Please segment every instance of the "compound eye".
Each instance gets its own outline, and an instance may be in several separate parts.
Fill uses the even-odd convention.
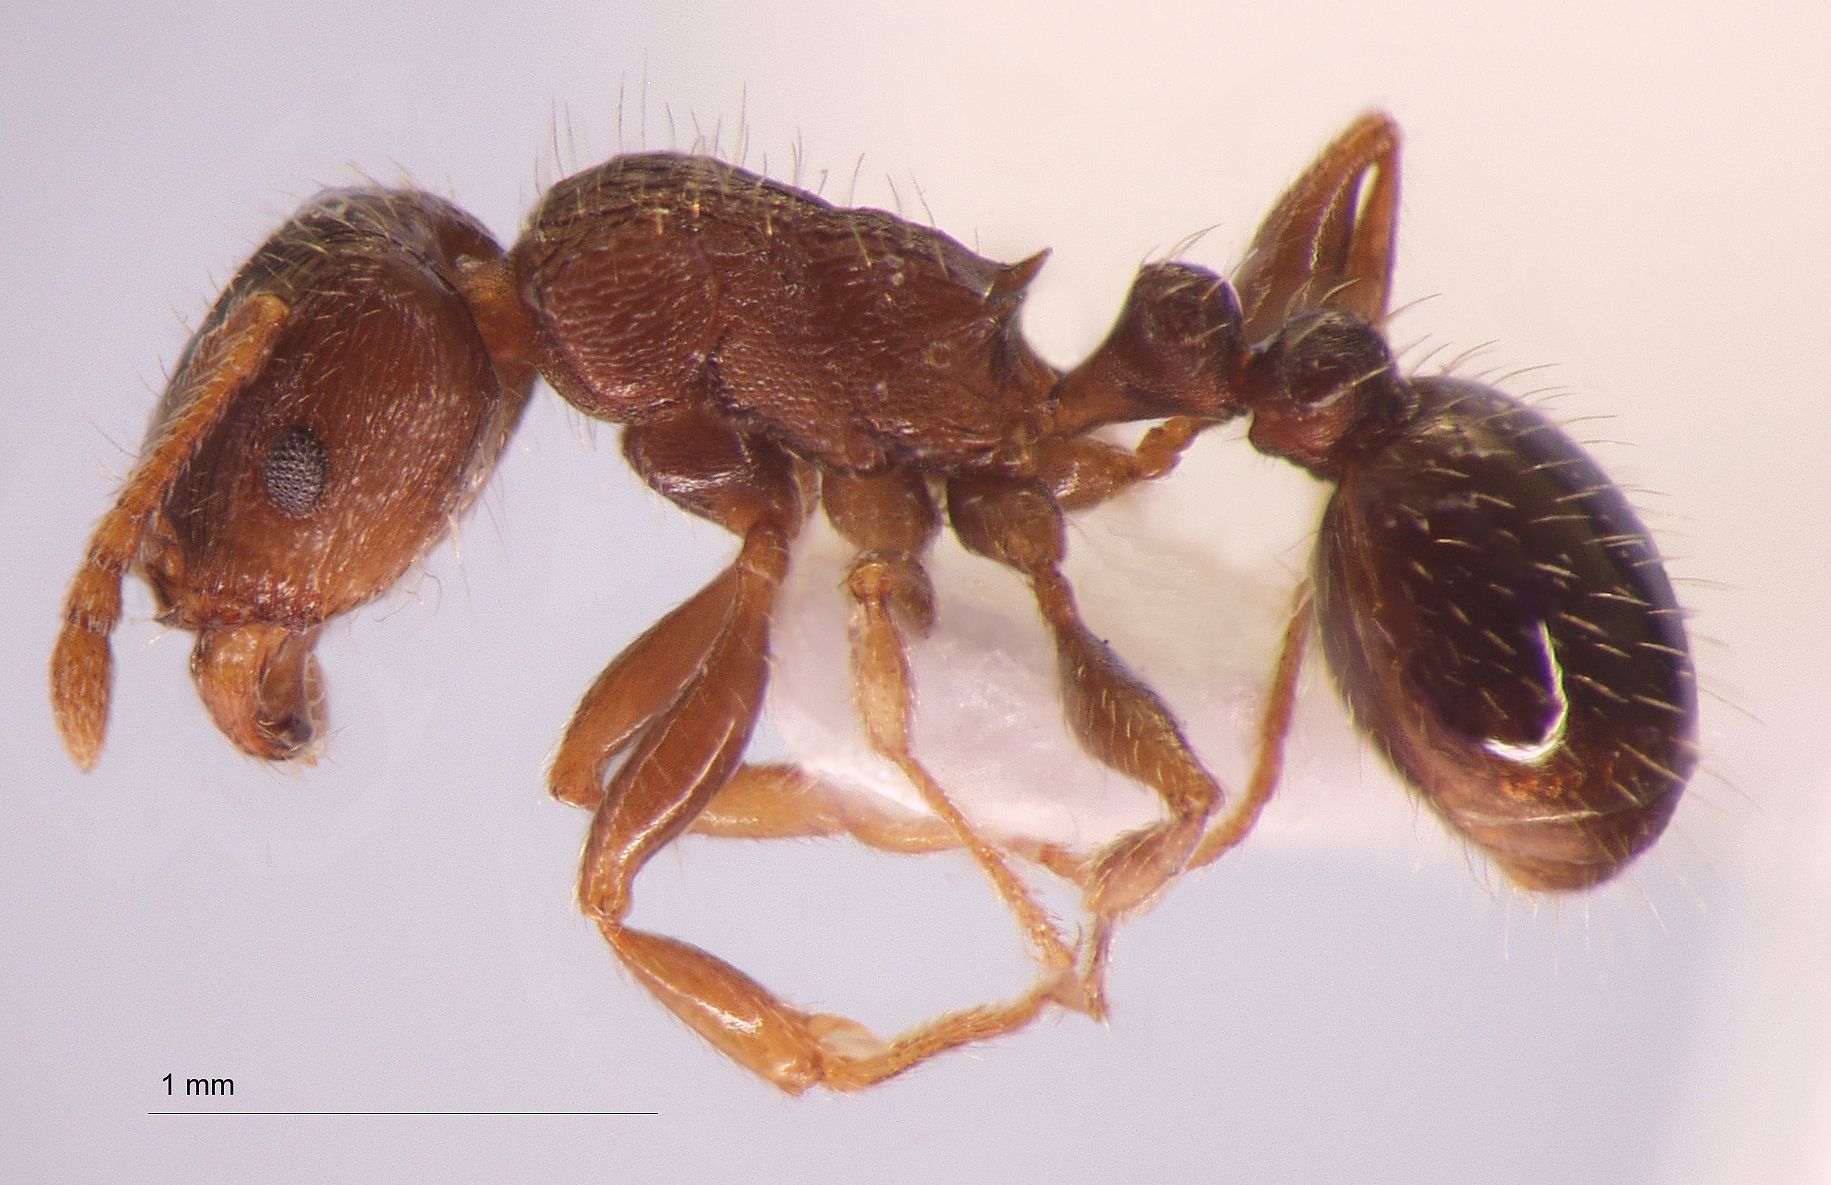
[[[328,469],[327,451],[310,427],[299,425],[284,431],[270,446],[260,465],[260,478],[263,491],[269,503],[288,518],[301,519],[311,516],[324,499]]]

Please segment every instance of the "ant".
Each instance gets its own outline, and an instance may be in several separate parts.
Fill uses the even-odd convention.
[[[999,265],[932,230],[876,210],[843,208],[720,161],[668,152],[622,156],[556,184],[506,254],[467,214],[418,190],[330,190],[301,209],[235,276],[178,363],[135,470],[97,531],[71,591],[52,662],[52,705],[70,755],[89,769],[103,744],[122,577],[132,567],[150,583],[161,621],[197,632],[192,675],[219,729],[251,755],[307,759],[322,727],[322,683],[311,651],[325,621],[379,595],[432,546],[485,482],[539,376],[584,413],[623,425],[623,455],[653,490],[739,539],[732,564],[625,648],[583,696],[548,773],[553,795],[592,812],[578,898],[622,962],[664,1004],[731,1058],[786,1090],[863,1088],[946,1050],[1020,1029],[1051,1006],[1102,1016],[1104,966],[1116,924],[1243,839],[1276,784],[1299,671],[1313,631],[1355,723],[1434,811],[1525,889],[1567,891],[1615,874],[1661,834],[1695,765],[1696,691],[1682,617],[1652,541],[1621,493],[1565,434],[1530,408],[1473,381],[1402,375],[1384,338],[1399,198],[1399,130],[1374,112],[1350,124],[1272,209],[1232,282],[1183,262],[1145,265],[1105,343],[1066,374],[1041,361],[1017,331],[1018,306],[1046,256]],[[801,1012],[708,951],[627,925],[634,879],[657,851],[687,831],[749,837],[847,834],[893,852],[965,847],[1012,910],[1040,965],[1034,984],[1010,1001],[950,1013],[887,1041],[844,1016]],[[1081,619],[1063,565],[1066,515],[1168,474],[1201,431],[1243,415],[1253,444],[1333,484],[1308,579],[1300,584],[1261,722],[1256,770],[1231,811],[1170,710]],[[944,518],[964,547],[1025,577],[1057,650],[1065,718],[1088,754],[1157,792],[1163,817],[1090,853],[986,838],[913,752],[910,646],[936,619],[923,559]],[[850,544],[851,689],[869,743],[921,793],[932,819],[860,806],[796,767],[743,761],[768,680],[771,615],[799,529],[818,507]],[[1071,943],[1010,865],[1012,856],[1036,861],[1077,884],[1092,927]],[[1159,420],[1130,450],[1099,439],[1096,428]]]

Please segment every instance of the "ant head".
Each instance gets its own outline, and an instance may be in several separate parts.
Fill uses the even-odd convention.
[[[1390,352],[1379,332],[1365,322],[1342,313],[1312,312],[1293,317],[1249,356],[1241,386],[1241,401],[1254,413],[1249,438],[1262,452],[1283,457],[1321,476],[1334,478],[1352,456],[1383,441],[1389,430],[1406,422],[1416,407],[1416,397],[1394,367]]]

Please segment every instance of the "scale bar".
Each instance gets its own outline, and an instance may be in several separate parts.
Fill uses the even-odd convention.
[[[441,1116],[464,1117],[539,1116],[582,1117],[587,1116],[637,1117],[652,1117],[660,1115],[655,1111],[576,1111],[554,1110],[484,1111],[449,1110],[153,1110],[146,1113],[150,1116],[202,1115],[248,1116]]]

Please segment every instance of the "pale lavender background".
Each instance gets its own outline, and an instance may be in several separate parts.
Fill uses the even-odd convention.
[[[1184,5],[1113,16],[1111,5],[623,5],[525,5],[522,17],[325,0],[308,5],[7,8],[0,267],[12,445],[0,466],[3,850],[0,1174],[12,1179],[597,1179],[1817,1182],[1831,1179],[1831,835],[1826,804],[1826,360],[1831,19],[1807,5],[1748,6],[1733,20],[1666,5],[1364,6]],[[610,654],[723,562],[728,541],[660,504],[624,472],[607,429],[587,448],[576,416],[541,395],[456,556],[443,549],[409,589],[330,632],[324,649],[338,731],[315,770],[273,771],[239,758],[210,730],[185,676],[186,639],[156,636],[143,591],[130,595],[110,744],[98,772],[79,777],[55,745],[42,676],[66,579],[139,438],[155,387],[217,286],[269,228],[318,185],[412,175],[512,236],[544,177],[615,150],[619,91],[633,147],[647,74],[647,143],[690,145],[692,125],[749,123],[750,158],[783,173],[797,136],[843,197],[860,152],[862,201],[918,178],[940,225],[995,257],[1057,248],[1026,320],[1042,349],[1066,363],[1101,335],[1138,260],[1213,225],[1187,257],[1226,268],[1271,197],[1351,114],[1374,103],[1395,111],[1410,134],[1399,300],[1435,295],[1395,332],[1460,349],[1499,337],[1495,366],[1554,362],[1565,414],[1647,509],[1693,609],[1706,697],[1706,767],[1659,853],[1602,894],[1534,907],[1466,863],[1367,761],[1344,757],[1325,691],[1301,749],[1283,829],[1177,892],[1123,936],[1109,1029],[1068,1018],[858,1098],[786,1099],[724,1063],[624,977],[570,901],[583,817],[543,798],[542,763],[578,694]],[[640,886],[644,921],[714,947],[796,999],[888,1027],[1017,987],[1026,972],[1009,923],[966,863],[881,859],[842,845],[697,845],[660,858]],[[655,1109],[653,1118],[159,1118],[165,1073],[234,1077],[241,1109]],[[1251,521],[1258,505],[1222,491],[1215,520]]]

